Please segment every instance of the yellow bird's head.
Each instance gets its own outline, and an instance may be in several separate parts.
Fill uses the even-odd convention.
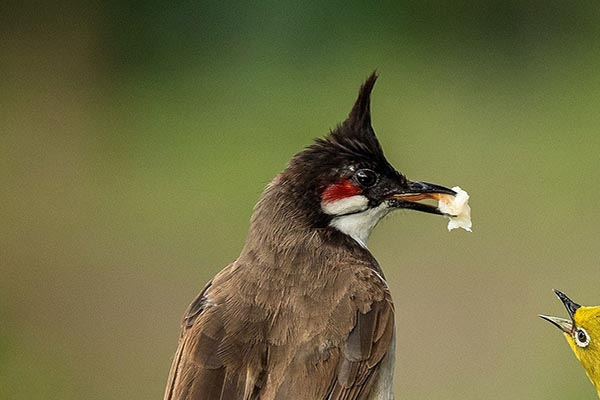
[[[561,330],[575,355],[583,366],[588,376],[594,385],[600,398],[600,306],[592,307],[581,306],[570,299],[563,293],[555,289],[553,290],[563,303],[571,319],[567,319],[544,315],[538,315],[542,318],[550,322]]]

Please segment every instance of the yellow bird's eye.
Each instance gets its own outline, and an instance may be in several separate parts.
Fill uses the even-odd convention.
[[[590,342],[590,338],[587,332],[582,328],[578,328],[574,336],[576,344],[580,347],[583,348],[588,346]]]

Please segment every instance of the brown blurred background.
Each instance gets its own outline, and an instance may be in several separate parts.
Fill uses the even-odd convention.
[[[600,304],[599,196],[600,12],[597,2],[528,1],[386,2],[376,7],[368,2],[313,2],[267,1],[258,5],[187,1],[170,3],[146,0],[51,4],[5,1],[0,7],[0,399],[161,399],[184,308],[211,277],[239,254],[253,206],[264,186],[296,152],[346,117],[361,82],[375,68],[381,75],[373,97],[373,123],[391,162],[411,178],[464,187],[472,196],[474,232],[447,232],[443,219],[409,213],[392,216],[375,231],[369,246],[386,270],[397,307],[398,351],[395,393],[401,399],[592,399],[595,393],[558,330],[536,317],[537,312],[567,315],[550,290],[558,287],[582,304]]]

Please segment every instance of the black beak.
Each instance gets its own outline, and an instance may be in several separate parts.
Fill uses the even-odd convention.
[[[570,320],[562,318],[544,315],[540,315],[538,316],[550,322],[557,327],[562,331],[569,334],[572,334],[575,325],[574,320],[574,315],[577,309],[579,309],[581,306],[570,299],[563,293],[559,290],[553,289],[558,298],[562,301],[569,315]]]
[[[563,293],[557,289],[553,289],[553,290],[557,296],[563,303],[568,312],[569,315],[572,320],[577,309],[581,307],[580,305],[574,302]]]
[[[435,206],[417,202],[420,200],[429,199],[440,200],[441,197],[448,195],[455,196],[456,192],[450,189],[440,185],[418,181],[409,181],[407,186],[407,188],[399,190],[391,194],[387,199],[390,206],[398,208],[412,209],[418,211],[440,215],[447,215],[443,213]]]

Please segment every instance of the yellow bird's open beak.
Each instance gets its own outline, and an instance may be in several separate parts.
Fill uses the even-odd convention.
[[[572,334],[575,326],[574,322],[573,317],[577,309],[581,307],[580,305],[574,302],[563,293],[557,289],[553,289],[558,298],[562,301],[569,315],[570,319],[571,320],[557,317],[544,315],[540,314],[539,317],[548,321],[557,327],[565,333]]]
[[[551,316],[540,314],[538,316],[543,319],[548,321],[557,327],[562,331],[565,333],[571,333],[573,329],[573,325],[571,321],[567,319]]]

